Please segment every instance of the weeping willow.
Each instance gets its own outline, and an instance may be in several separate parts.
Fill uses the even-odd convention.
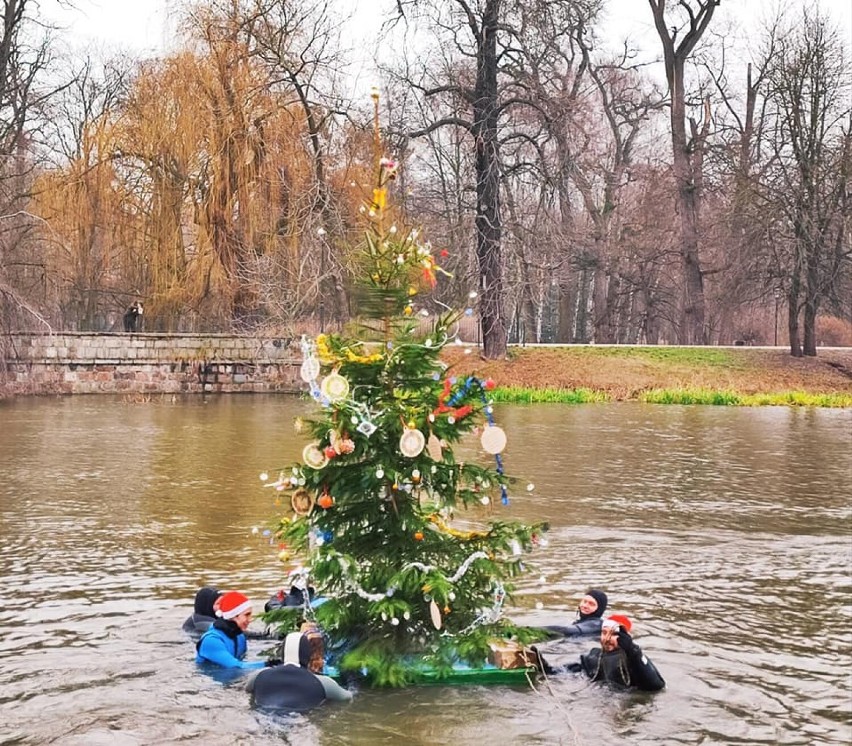
[[[98,312],[118,311],[132,299],[145,300],[145,329],[175,331],[195,329],[229,330],[242,324],[282,323],[314,312],[330,257],[345,268],[350,227],[343,221],[330,225],[329,214],[349,214],[362,197],[356,185],[363,180],[359,157],[345,151],[327,172],[327,183],[317,184],[314,154],[308,146],[304,110],[289,88],[253,57],[240,18],[201,7],[190,17],[184,49],[164,59],[141,63],[125,98],[83,127],[86,146],[79,156],[41,180],[38,210],[51,227],[53,268],[62,280],[62,302],[92,329]],[[358,133],[351,130],[341,134],[354,140],[351,152],[358,152]]]

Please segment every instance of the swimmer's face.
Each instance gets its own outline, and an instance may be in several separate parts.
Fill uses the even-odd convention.
[[[579,604],[579,610],[582,614],[587,615],[593,614],[598,608],[598,603],[595,598],[589,595],[585,595],[581,600]]]
[[[617,636],[621,626],[608,621],[606,621],[602,627],[600,640],[602,649],[606,652],[611,652],[618,648],[618,641]]]
[[[246,610],[232,619],[242,631],[245,632],[249,625],[251,621],[252,617],[252,610]]]

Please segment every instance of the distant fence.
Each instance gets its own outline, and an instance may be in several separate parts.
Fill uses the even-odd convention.
[[[7,335],[3,340],[0,383],[7,394],[94,393],[122,393],[127,394],[229,392],[297,392],[306,389],[298,374],[302,360],[299,338],[264,338],[218,334],[114,333],[88,333],[70,332],[43,335],[23,333]]]

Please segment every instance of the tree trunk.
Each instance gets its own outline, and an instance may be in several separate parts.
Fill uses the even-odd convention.
[[[475,159],[477,206],[475,221],[476,249],[480,279],[480,319],[483,343],[483,354],[486,359],[501,359],[507,355],[507,336],[503,307],[502,263],[501,254],[500,178],[499,167],[497,61],[496,48],[500,0],[487,0],[482,23],[482,41],[479,45],[473,132],[475,140]]]
[[[611,343],[611,310],[608,305],[608,276],[600,262],[594,271],[593,294],[593,341],[600,343]]]
[[[819,275],[819,249],[810,246],[807,257],[807,281],[806,286],[803,319],[803,355],[816,357],[816,321],[820,300]]]
[[[589,267],[584,259],[583,265],[578,274],[579,280],[578,295],[576,317],[576,325],[574,342],[586,345],[589,341],[588,329],[589,291],[590,284]]]
[[[680,331],[680,344],[705,344],[705,305],[703,281],[699,253],[700,160],[694,151],[702,147],[695,142],[691,143],[687,141],[685,126],[685,96],[683,88],[683,61],[675,65],[677,82],[672,93],[671,116],[673,154],[673,169],[676,181],[681,233],[681,265],[683,273],[683,321]]]
[[[596,318],[596,341],[601,343],[612,344],[619,342],[619,324],[617,318],[617,314],[623,303],[620,302],[621,282],[616,268],[605,272],[599,270],[602,280],[601,284],[605,285],[605,299],[603,303],[604,312],[601,316]]]
[[[688,143],[686,127],[685,63],[708,26],[718,2],[698,2],[698,10],[692,8],[686,0],[680,0],[689,12],[689,23],[681,37],[676,27],[673,31],[666,17],[666,0],[648,0],[654,17],[655,26],[663,47],[666,74],[671,100],[670,118],[674,173],[681,229],[681,263],[683,274],[683,319],[679,334],[681,344],[704,344],[706,340],[705,323],[705,303],[702,272],[699,255],[699,220],[704,141],[709,127],[709,105],[705,103],[704,125],[700,134],[693,122],[693,141]]]
[[[800,281],[797,275],[791,278],[791,286],[788,295],[788,332],[790,344],[790,355],[796,357],[802,357],[802,350],[798,324]]]
[[[570,278],[560,283],[559,290],[558,316],[557,329],[555,335],[555,342],[562,344],[567,344],[574,341],[573,333],[575,318],[576,293],[574,275],[572,274]]]

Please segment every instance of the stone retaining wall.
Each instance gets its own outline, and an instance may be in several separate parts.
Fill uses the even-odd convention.
[[[299,338],[266,338],[220,335],[141,333],[79,333],[72,332],[47,335],[13,334],[3,340],[0,381],[8,394],[84,393],[121,393],[296,392],[305,390],[299,375],[301,356]]]

